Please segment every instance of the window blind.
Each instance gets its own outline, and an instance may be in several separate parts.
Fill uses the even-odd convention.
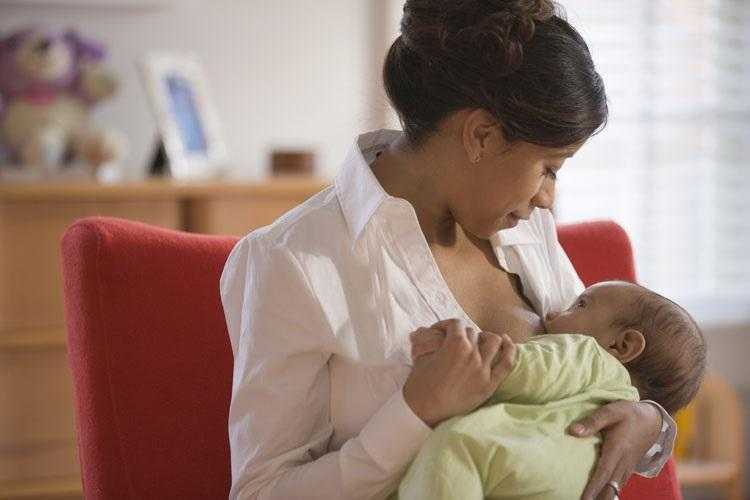
[[[750,317],[750,221],[744,203],[750,191],[750,2],[743,0],[569,0],[564,3],[570,22],[583,34],[607,89],[611,115],[608,127],[580,150],[559,175],[557,212],[560,222],[603,217],[614,219],[626,228],[634,244],[639,282],[685,305],[700,320],[712,322],[741,321]]]

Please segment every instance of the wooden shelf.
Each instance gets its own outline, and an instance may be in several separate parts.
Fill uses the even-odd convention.
[[[58,327],[53,327],[22,330],[0,331],[0,352],[9,351],[21,351],[53,349],[57,349],[64,348],[66,344],[66,333],[64,327],[60,326]]]
[[[78,499],[82,498],[82,490],[80,478],[76,477],[66,478],[36,479],[32,481],[24,481],[0,482],[0,498],[8,500],[31,500],[42,499],[59,500]]]
[[[225,181],[195,182],[179,181],[171,179],[157,179],[109,184],[104,184],[93,181],[70,181],[27,183],[0,183],[0,202],[31,201],[67,201],[74,200],[80,202],[91,201],[169,199],[188,197],[192,198],[219,197],[244,197],[285,198],[308,194],[322,189],[331,182],[325,179],[303,176],[280,176],[258,181]]]

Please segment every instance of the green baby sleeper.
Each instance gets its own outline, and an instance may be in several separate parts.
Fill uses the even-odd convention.
[[[517,346],[516,361],[511,372],[491,398],[471,414],[454,417],[440,424],[429,437],[401,481],[398,492],[390,498],[404,500],[494,499],[555,500],[580,498],[597,458],[600,437],[576,438],[568,435],[566,429],[570,424],[606,403],[617,400],[637,401],[639,397],[624,366],[606,351],[591,337],[580,335],[541,335]]]

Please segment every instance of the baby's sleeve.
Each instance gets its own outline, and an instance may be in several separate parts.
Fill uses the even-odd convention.
[[[624,399],[637,400],[638,394],[631,384],[628,372],[624,367],[601,348],[593,337],[573,334],[557,334],[540,336],[518,345],[513,369],[486,404],[505,402],[523,404],[544,404],[573,397],[584,392],[600,390],[604,399]]]

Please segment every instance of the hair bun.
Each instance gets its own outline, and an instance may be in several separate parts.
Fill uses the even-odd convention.
[[[473,71],[478,71],[485,75],[506,76],[519,68],[523,60],[524,47],[534,36],[536,23],[548,20],[556,13],[556,4],[551,0],[407,0],[401,24],[402,40],[405,46],[427,60],[439,62],[445,58],[461,63],[463,61]]]

